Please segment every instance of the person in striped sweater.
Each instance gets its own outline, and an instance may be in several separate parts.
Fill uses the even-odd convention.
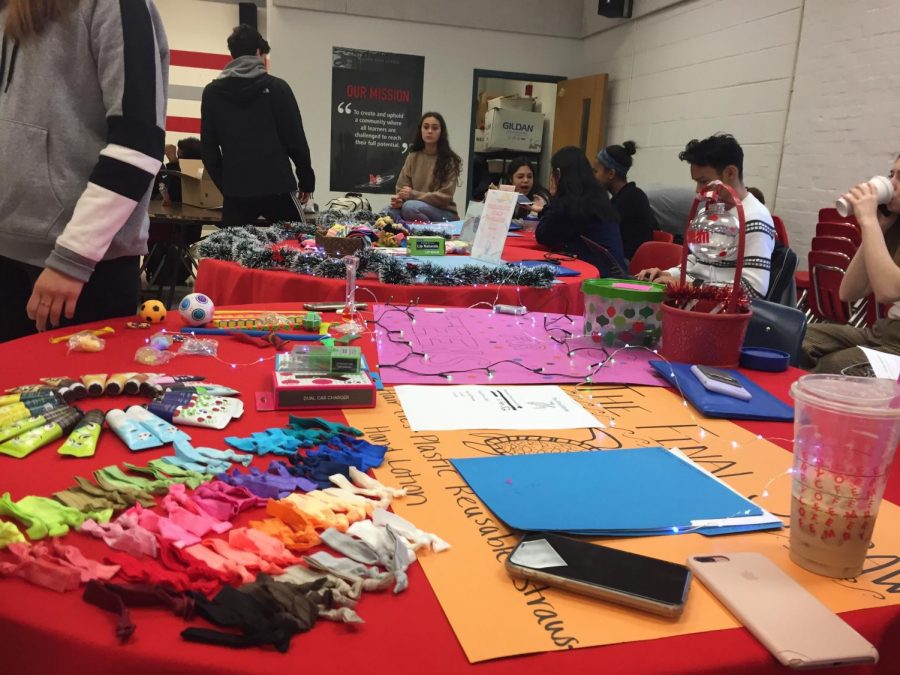
[[[164,29],[153,0],[0,0],[0,166],[4,167],[0,187],[0,288],[4,297],[0,342],[52,327],[133,314],[138,302],[140,256],[147,252],[148,222],[147,203],[163,156],[169,53]]]
[[[741,283],[751,298],[766,297],[769,287],[772,254],[775,246],[774,222],[768,209],[743,185],[743,149],[731,134],[717,134],[702,140],[692,139],[679,155],[679,159],[689,163],[691,176],[696,185],[697,192],[701,192],[711,181],[718,180],[734,189],[743,206],[746,224],[745,235],[745,245]],[[697,259],[692,255],[688,256],[687,277],[688,282],[726,284],[733,283],[736,264],[736,253],[724,259],[709,263]],[[676,282],[680,277],[680,266],[669,269],[649,268],[640,272],[637,278],[666,283]]]

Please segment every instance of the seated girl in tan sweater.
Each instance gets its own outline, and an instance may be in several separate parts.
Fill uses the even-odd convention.
[[[453,195],[457,187],[462,165],[462,159],[450,148],[446,124],[441,114],[427,111],[422,117],[416,135],[397,181],[397,192],[391,199],[389,212],[394,220],[428,222],[452,221],[459,218]]]

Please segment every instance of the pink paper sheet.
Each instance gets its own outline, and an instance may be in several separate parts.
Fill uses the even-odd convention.
[[[381,377],[385,384],[552,384],[584,382],[586,376],[590,374],[592,383],[608,383],[665,386],[665,381],[655,375],[647,361],[661,357],[646,349],[602,350],[602,346],[581,335],[583,318],[537,312],[518,316],[495,313],[488,309],[447,308],[441,313],[428,312],[423,308],[375,305],[376,337]],[[599,370],[596,364],[606,360],[608,355],[615,356]]]

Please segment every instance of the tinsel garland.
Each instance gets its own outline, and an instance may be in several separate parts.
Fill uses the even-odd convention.
[[[310,227],[304,224],[284,223],[268,228],[259,228],[252,226],[224,228],[210,235],[200,244],[199,253],[203,257],[235,262],[247,268],[263,270],[283,270],[323,278],[343,278],[346,274],[342,259],[328,257],[322,252],[309,253],[292,247],[278,247],[277,242],[295,238],[301,233],[298,226]],[[427,262],[411,270],[405,259],[381,252],[377,249],[365,249],[357,254],[360,261],[357,274],[361,277],[368,273],[375,273],[383,283],[397,285],[421,284],[442,286],[507,285],[542,288],[549,288],[555,277],[551,266],[526,267],[511,265],[495,267],[473,264],[450,270]]]
[[[750,306],[750,299],[746,290],[740,284],[736,287],[705,284],[697,286],[691,283],[669,283],[665,289],[666,303],[677,308],[697,312],[728,313],[733,302],[738,313],[746,313]]]

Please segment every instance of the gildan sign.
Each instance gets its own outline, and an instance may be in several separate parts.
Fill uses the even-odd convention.
[[[397,178],[422,113],[424,58],[419,56],[334,47],[332,77],[332,122],[330,190],[342,192],[394,193]]]
[[[544,118],[543,113],[501,108],[487,110],[485,118],[484,143],[486,151],[501,150],[511,150],[527,152],[540,152],[543,140]]]
[[[525,124],[509,122],[505,122],[502,126],[504,130],[510,131],[523,132],[530,134],[534,132],[535,125],[531,124]]]

